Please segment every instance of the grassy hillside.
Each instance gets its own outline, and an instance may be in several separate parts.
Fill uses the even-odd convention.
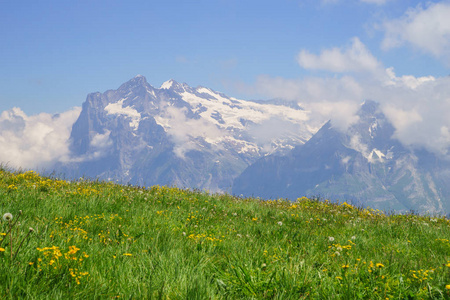
[[[75,182],[69,182],[44,178],[33,172],[15,173],[0,169],[0,214],[11,213],[14,219],[0,221],[0,299],[140,299],[144,298],[167,299],[350,299],[358,298],[375,299],[450,299],[450,223],[448,219],[410,215],[385,215],[379,211],[360,209],[344,203],[340,205],[301,198],[297,202],[277,201],[263,201],[163,187],[142,188],[82,180]]]

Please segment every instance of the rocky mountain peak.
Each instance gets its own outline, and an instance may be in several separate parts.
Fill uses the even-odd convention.
[[[82,162],[65,167],[64,173],[90,176],[148,185],[159,184],[176,185],[180,187],[203,188],[213,191],[229,191],[232,181],[245,167],[267,153],[279,153],[287,151],[309,139],[315,128],[307,125],[308,113],[303,110],[270,103],[258,103],[232,98],[206,87],[192,88],[188,85],[171,79],[163,83],[160,88],[154,88],[148,84],[144,76],[138,75],[122,85],[116,90],[109,90],[103,93],[92,94],[84,105],[79,118],[74,125],[71,136],[71,151],[78,157],[74,160]]]
[[[360,114],[375,115],[380,109],[380,105],[378,102],[371,100],[366,100],[361,104],[360,113]]]
[[[168,89],[166,90],[173,88],[173,87],[178,85],[178,82],[174,81],[176,80],[171,79],[169,80],[164,82],[160,87],[160,89]]]
[[[118,90],[119,91],[123,93],[136,92],[136,90],[140,90],[153,89],[153,87],[147,82],[146,78],[142,75],[138,75],[121,85]]]

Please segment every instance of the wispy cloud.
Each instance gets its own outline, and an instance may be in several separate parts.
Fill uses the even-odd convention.
[[[300,66],[305,69],[316,70],[322,70],[341,73],[348,72],[376,72],[380,70],[381,64],[370,52],[364,44],[355,36],[351,41],[351,45],[344,48],[337,48],[325,49],[319,54],[313,54],[306,50],[301,50],[297,57],[297,60]]]
[[[53,115],[45,113],[31,116],[27,116],[21,109],[17,108],[7,111],[0,113],[0,162],[14,168],[43,168],[48,167],[56,162],[69,160],[70,154],[68,141],[73,123],[80,114],[81,108],[77,107],[71,110],[57,115]]]
[[[405,45],[411,45],[420,50],[439,58],[443,59],[446,63],[450,65],[450,54],[448,50],[450,49],[450,3],[445,2],[431,4],[425,8],[421,6],[409,10],[400,18],[384,22],[382,26],[385,32],[385,36],[381,46],[386,50]]]
[[[225,133],[212,123],[210,123],[203,119],[192,119],[186,117],[187,110],[184,108],[179,108],[163,104],[160,115],[155,118],[161,124],[168,124],[164,126],[175,145],[174,152],[177,156],[184,159],[186,153],[192,150],[201,150],[198,143],[194,140],[220,139]]]

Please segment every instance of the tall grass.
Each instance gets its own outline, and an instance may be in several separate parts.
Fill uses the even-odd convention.
[[[11,213],[15,219],[22,210],[22,217],[7,235],[11,222],[2,220],[0,227],[2,242],[0,250],[0,299],[212,299],[450,299],[450,222],[446,218],[414,215],[386,215],[379,211],[354,207],[346,203],[338,204],[301,198],[294,202],[280,200],[264,201],[157,186],[146,188],[127,186],[104,182],[82,180],[70,182],[42,177],[34,172],[13,172],[4,169],[0,171],[0,214]]]

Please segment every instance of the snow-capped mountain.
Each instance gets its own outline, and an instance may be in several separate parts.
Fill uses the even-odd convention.
[[[73,126],[71,136],[71,144],[72,162],[63,165],[57,170],[68,177],[86,176],[144,185],[160,184],[203,189],[214,191],[230,191],[232,180],[248,166],[259,158],[274,153],[282,154],[307,141],[318,128],[309,126],[309,113],[300,107],[274,102],[268,103],[235,99],[204,87],[195,88],[170,80],[162,84],[160,88],[151,87],[143,76],[138,75],[115,90],[89,94],[82,108],[81,114]]]
[[[392,137],[395,130],[380,110],[378,104],[372,101],[366,101],[359,110],[359,121],[352,125],[346,133],[336,130],[329,121],[306,143],[297,147],[284,156],[271,155],[262,158],[248,168],[234,181],[233,194],[271,198],[283,197],[293,199],[303,196],[317,196],[333,200],[350,201],[356,204],[389,211],[403,212],[412,210],[423,213],[450,213],[450,162],[434,154],[422,149],[411,149],[404,146]]]

